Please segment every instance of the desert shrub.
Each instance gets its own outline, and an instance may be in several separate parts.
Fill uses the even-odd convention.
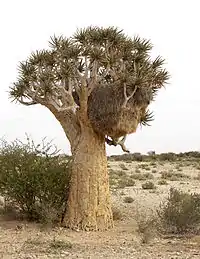
[[[173,181],[177,181],[183,179],[189,178],[189,176],[183,173],[176,172],[170,171],[163,171],[165,172],[161,172],[161,178],[163,179],[167,179]]]
[[[117,177],[121,178],[119,177],[126,177],[126,172],[125,172],[122,170],[118,170],[114,171],[114,173]]]
[[[138,168],[146,170],[146,168],[149,166],[145,163],[142,163],[138,165]]]
[[[142,181],[143,180],[152,179],[155,177],[150,173],[134,173],[129,176],[133,179]]]
[[[135,173],[140,174],[141,172],[142,171],[138,168],[136,168],[135,171]]]
[[[113,155],[109,157],[108,156],[108,160],[115,161],[125,161],[123,162],[132,161],[137,161],[139,162],[144,160],[145,159],[145,155],[143,155],[139,153],[132,153],[134,154],[129,154],[117,155]]]
[[[120,209],[116,207],[112,207],[113,219],[114,221],[118,220],[122,220],[123,216],[121,210]]]
[[[175,161],[177,159],[177,155],[174,153],[171,152],[167,153],[162,153],[158,155],[160,161]]]
[[[70,241],[62,240],[57,240],[54,238],[49,244],[50,249],[57,250],[64,250],[71,249],[73,246],[71,242]]]
[[[124,199],[124,202],[127,203],[132,203],[134,200],[132,197],[128,196],[127,195]]]
[[[195,194],[197,193],[191,194],[187,193],[171,188],[170,191],[167,201],[161,204],[158,214],[160,218],[165,231],[170,232],[182,234],[183,233],[191,231],[197,231],[200,223],[200,194]]]
[[[167,185],[168,184],[166,180],[164,179],[160,179],[158,182],[159,185]]]
[[[200,173],[198,173],[197,176],[194,177],[194,180],[200,180]]]
[[[122,170],[128,170],[128,169],[125,164],[121,164],[119,165]]]
[[[157,165],[157,163],[152,161],[151,163],[150,161],[150,166],[156,167]]]
[[[17,140],[9,144],[3,140],[1,144],[0,155],[0,194],[12,203],[14,203],[22,213],[30,220],[39,220],[43,221],[48,220],[56,220],[59,215],[60,217],[64,209],[67,198],[70,176],[70,163],[65,159],[61,160],[59,156],[55,156],[55,152],[50,152],[52,147],[51,143],[43,143],[40,145],[35,146],[33,142],[28,139],[28,143],[24,144]]]
[[[117,185],[118,181],[117,179],[113,177],[109,177],[109,182],[110,188],[115,187]]]
[[[135,185],[135,181],[133,179],[126,177],[119,179],[118,184],[118,188],[122,188],[134,186]]]
[[[179,163],[179,164],[175,166],[175,169],[178,171],[183,171],[182,165]]]
[[[146,210],[139,210],[137,209],[135,213],[135,217],[137,224],[137,231],[141,237],[141,242],[144,244],[150,243],[150,241],[156,237],[158,233],[159,228],[158,225],[158,220],[157,215],[155,215],[151,213]]]
[[[156,187],[154,183],[150,181],[148,181],[143,184],[142,185],[142,189],[146,189],[144,190],[149,189],[156,189]]]

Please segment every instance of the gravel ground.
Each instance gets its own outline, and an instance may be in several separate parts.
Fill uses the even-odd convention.
[[[148,242],[142,243],[143,238],[142,234],[138,232],[137,222],[139,219],[139,215],[144,218],[147,215],[151,215],[159,205],[161,201],[164,201],[167,197],[170,187],[175,187],[190,192],[200,192],[200,187],[199,182],[193,178],[198,175],[198,170],[191,165],[183,168],[183,172],[191,178],[181,179],[181,181],[168,181],[169,185],[158,185],[157,183],[160,178],[160,172],[164,170],[170,170],[175,168],[175,164],[166,163],[163,165],[157,165],[153,180],[157,187],[154,191],[148,190],[144,190],[140,187],[144,181],[136,181],[135,186],[130,187],[126,187],[122,189],[116,188],[112,188],[112,192],[113,206],[122,212],[122,219],[115,222],[114,229],[104,232],[77,232],[59,228],[54,229],[46,228],[41,228],[41,226],[33,223],[21,222],[14,220],[7,220],[0,216],[0,259],[32,259],[37,258],[41,259],[50,258],[54,259],[61,258],[67,258],[96,259],[100,258],[119,259],[147,259],[151,258],[155,259],[159,258],[166,259],[195,259],[200,258],[200,236],[184,237],[171,236],[163,237],[156,235],[152,235]],[[132,163],[124,163],[127,168],[124,173],[130,175],[134,171],[138,164],[134,162]],[[109,166],[114,170],[119,170],[121,162],[109,162]],[[124,203],[124,196],[133,197],[133,203]],[[3,205],[3,199],[0,199],[0,205]]]

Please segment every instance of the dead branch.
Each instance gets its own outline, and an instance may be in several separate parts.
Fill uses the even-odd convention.
[[[118,139],[114,139],[110,140],[110,139],[106,137],[105,140],[108,145],[113,146],[111,145],[115,146],[120,145],[123,151],[127,153],[131,153],[130,152],[126,147],[125,145],[126,135],[120,140]]]

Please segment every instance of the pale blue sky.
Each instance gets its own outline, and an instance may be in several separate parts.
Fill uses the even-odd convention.
[[[152,107],[155,114],[155,120],[150,127],[138,129],[136,133],[128,137],[126,143],[131,152],[140,152],[144,153],[150,150],[154,150],[159,153],[168,151],[179,152],[190,150],[200,150],[200,88],[199,84],[200,58],[200,33],[199,29],[200,19],[199,13],[200,5],[199,0],[144,0],[136,1],[126,0],[122,1],[106,0],[97,1],[87,0],[83,1],[49,0],[8,0],[0,2],[0,68],[1,74],[0,97],[0,137],[5,136],[8,141],[17,138],[23,139],[27,131],[35,141],[40,141],[45,135],[50,139],[54,139],[54,143],[64,152],[69,152],[69,145],[60,125],[49,111],[41,106],[23,107],[22,105],[10,103],[7,92],[10,84],[16,79],[18,62],[25,59],[32,51],[47,47],[50,36],[63,34],[69,36],[78,28],[90,25],[109,26],[117,26],[123,29],[130,35],[138,34],[142,37],[150,39],[154,45],[153,55],[161,54],[167,61],[166,67],[171,75],[170,83],[165,90],[161,91]],[[121,153],[120,148],[108,147],[108,154],[114,154]]]

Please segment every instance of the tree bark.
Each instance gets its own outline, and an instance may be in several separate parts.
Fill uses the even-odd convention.
[[[74,149],[72,145],[73,154],[71,182],[66,213],[63,220],[62,225],[69,228],[91,231],[101,230],[105,230],[113,227],[113,222],[109,186],[109,181],[107,167],[107,160],[105,148],[105,138],[95,133],[90,125],[86,125],[81,131],[78,144],[77,143]]]

